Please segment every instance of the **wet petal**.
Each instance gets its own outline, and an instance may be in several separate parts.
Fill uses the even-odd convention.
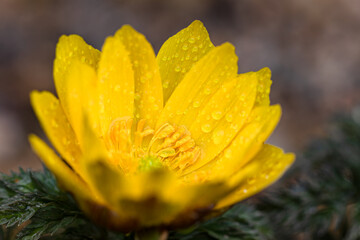
[[[273,130],[280,119],[281,111],[280,106],[276,105],[274,106],[262,107],[258,107],[254,109],[247,120],[248,121],[242,129],[238,133],[231,143],[226,147],[222,153],[202,167],[184,176],[185,179],[192,179],[195,181],[203,181],[207,180],[212,181],[222,179],[226,179],[233,174],[240,170],[246,163],[252,159],[260,149],[265,141]]]
[[[269,95],[270,93],[270,88],[272,83],[271,78],[271,72],[269,68],[263,68],[256,73],[257,75],[258,82],[257,91],[256,101],[255,105],[258,106],[265,105],[263,106],[268,106],[270,103]]]
[[[79,171],[79,164],[78,160],[81,155],[80,145],[79,147],[78,141],[70,124],[66,117],[62,107],[59,103],[59,100],[49,92],[43,92],[33,91],[30,96],[32,105],[35,112],[46,134],[54,146],[60,154],[75,171]]]
[[[157,123],[157,128],[166,123],[170,123],[180,125],[185,125],[192,121],[190,116],[195,116],[217,90],[222,83],[235,77],[237,73],[237,57],[234,52],[234,48],[230,43],[226,43],[213,49],[194,66],[186,75],[181,83],[177,87],[166,104],[161,114]],[[188,121],[184,122],[185,117]]]
[[[33,149],[41,159],[49,170],[54,174],[57,180],[64,189],[74,194],[77,199],[92,199],[92,194],[88,186],[85,182],[56,155],[53,150],[46,145],[40,138],[35,135],[30,135],[29,140]]]
[[[113,37],[108,37],[103,45],[101,57],[99,64],[98,75],[98,88],[99,94],[100,114],[99,114],[101,126],[101,130],[104,135],[107,131],[109,126],[114,119],[126,116],[133,116],[134,110],[134,75],[129,54],[125,47],[119,38]]]
[[[193,121],[189,129],[197,145],[200,146],[203,152],[201,158],[193,165],[186,169],[185,168],[184,174],[199,168],[217,156],[233,139],[242,127],[249,115],[253,106],[255,100],[257,83],[255,73],[249,73],[245,74],[242,74],[237,78],[227,83],[223,84],[200,111],[198,115],[193,117],[192,121]]]
[[[216,204],[216,209],[218,209],[232,205],[248,197],[253,195],[262,190],[274,182],[281,177],[283,173],[288,169],[295,159],[295,155],[291,153],[284,154],[281,149],[271,145],[265,144],[259,153],[241,170],[234,176],[229,181],[230,185],[236,185],[240,183],[236,191]]]
[[[186,28],[167,40],[162,46],[157,56],[157,61],[159,65],[164,92],[164,103],[166,103],[170,96],[177,86],[182,80],[187,72],[191,69],[194,64],[210,51],[214,47],[210,40],[207,30],[200,21],[196,20]]]
[[[67,36],[63,35],[60,38],[56,48],[56,57],[54,63],[54,79],[57,92],[62,105],[63,105],[65,113],[69,116],[68,114],[69,102],[63,102],[68,90],[69,90],[64,83],[70,67],[74,61],[79,61],[86,64],[95,69],[97,68],[98,63],[100,56],[100,52],[96,49],[86,43],[83,38],[77,35],[71,35]]]
[[[126,25],[116,32],[115,37],[119,38],[129,53],[134,72],[135,88],[135,111],[134,115],[137,120],[142,119],[147,119],[146,123],[151,127],[154,127],[155,121],[162,109],[163,105],[163,98],[161,81],[159,69],[152,47],[143,35],[139,33],[130,26]]]
[[[64,84],[67,89],[66,93],[63,98],[63,103],[68,106],[67,110],[69,114],[69,121],[78,139],[81,147],[83,144],[82,132],[83,124],[83,118],[84,114],[88,115],[88,116],[93,124],[93,128],[97,130],[97,134],[100,135],[99,130],[99,108],[98,104],[99,100],[96,88],[97,78],[95,70],[87,65],[78,61],[74,61],[70,67],[69,72],[65,78]]]

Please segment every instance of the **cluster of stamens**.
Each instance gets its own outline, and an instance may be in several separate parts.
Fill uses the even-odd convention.
[[[201,150],[192,138],[190,132],[183,126],[177,126],[165,123],[155,131],[146,124],[146,120],[142,119],[137,122],[137,124],[133,124],[133,119],[129,117],[123,117],[113,121],[109,128],[105,143],[111,154],[111,158],[114,164],[119,166],[124,173],[132,173],[138,171],[140,163],[153,160],[160,161],[163,166],[180,173],[189,166],[195,163],[201,156]]]

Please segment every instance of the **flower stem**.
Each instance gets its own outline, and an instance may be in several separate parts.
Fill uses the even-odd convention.
[[[135,240],[166,240],[168,237],[168,232],[164,230],[154,229],[148,229],[146,230],[142,230],[135,233]]]

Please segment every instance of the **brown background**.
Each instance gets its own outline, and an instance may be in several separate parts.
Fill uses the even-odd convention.
[[[272,103],[280,103],[283,108],[283,118],[269,142],[282,146],[285,150],[298,152],[313,138],[321,135],[325,124],[333,113],[348,111],[360,102],[360,1],[354,0],[158,0],[0,0],[0,171],[8,171],[19,166],[37,168],[42,167],[37,158],[31,151],[27,142],[27,135],[31,132],[43,135],[29,104],[29,92],[34,89],[55,91],[52,79],[52,68],[55,46],[60,35],[75,33],[84,37],[88,43],[100,49],[106,36],[111,35],[124,24],[130,24],[145,35],[153,45],[156,53],[164,41],[196,19],[202,20],[210,33],[211,38],[215,45],[228,41],[234,44],[238,55],[240,72],[254,71],[266,66],[270,67],[273,73],[273,85],[271,95]]]

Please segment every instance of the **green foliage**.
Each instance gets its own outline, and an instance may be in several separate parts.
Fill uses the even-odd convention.
[[[18,173],[12,173],[9,175],[1,174],[0,185],[0,223],[4,228],[1,234],[3,235],[1,239],[20,239],[24,240],[43,239],[49,238],[54,239],[100,239],[104,236],[109,235],[106,231],[94,226],[89,222],[78,208],[72,197],[62,191],[58,188],[55,180],[51,173],[45,169],[44,171],[40,172],[25,171],[20,168]]]
[[[305,239],[322,239],[326,240],[339,239],[354,240],[360,238],[360,124],[350,117],[339,117],[331,127],[329,135],[326,139],[316,141],[311,144],[299,160],[304,164],[288,173],[288,177],[278,189],[260,199],[257,208],[265,214],[272,220],[273,228],[277,230],[277,239],[296,239],[296,236],[301,236]]]
[[[245,204],[239,204],[234,207],[221,216],[210,220],[199,225],[192,229],[191,233],[181,234],[181,232],[175,233],[169,237],[169,240],[189,240],[193,239],[206,240],[224,239],[233,240],[268,240],[273,239],[273,234],[266,217],[260,212],[253,207]]]
[[[300,239],[353,240],[360,239],[360,123],[349,116],[341,117],[331,126],[329,136],[322,140],[318,140],[312,143],[297,160],[299,166],[292,168],[280,182],[269,190],[255,197],[250,201],[238,204],[222,215],[194,226],[190,229],[169,232],[169,240],[188,240],[192,239],[207,240],[235,239],[244,240],[275,240]],[[59,189],[54,178],[50,172],[46,170],[37,172],[25,171],[20,169],[18,173],[0,174],[0,230],[0,239],[92,239],[127,240],[134,239],[134,233],[126,235],[108,231],[95,225],[87,219],[79,209],[71,196]]]

